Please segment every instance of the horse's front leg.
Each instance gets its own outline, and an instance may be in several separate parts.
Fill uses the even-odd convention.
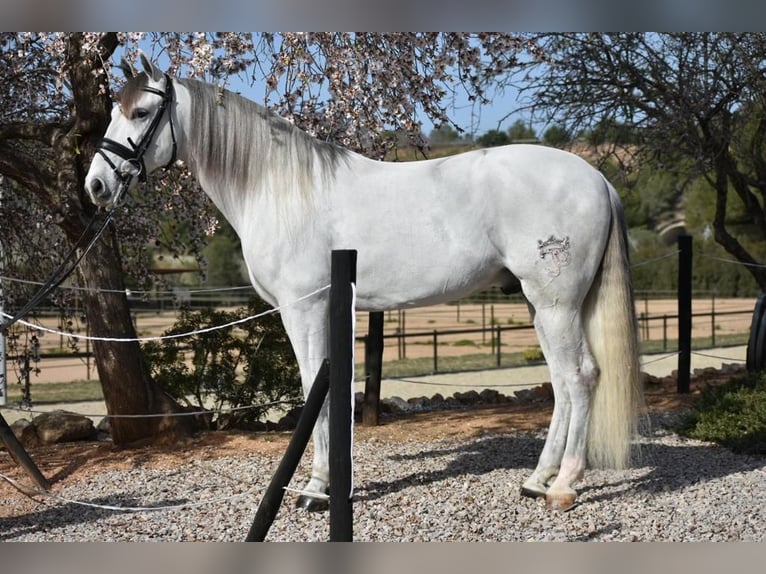
[[[309,304],[292,307],[282,310],[282,319],[294,350],[300,371],[304,397],[308,397],[311,387],[323,361],[328,357],[329,347],[328,343],[327,304],[326,298]],[[322,511],[328,508],[329,478],[329,397],[324,401],[313,431],[313,460],[311,477],[302,489],[302,493],[297,500],[296,506],[309,511]]]

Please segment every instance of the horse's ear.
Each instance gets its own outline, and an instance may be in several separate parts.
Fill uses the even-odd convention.
[[[131,79],[137,75],[135,70],[131,64],[123,57],[120,62],[118,67],[124,74],[127,79]]]
[[[156,67],[152,63],[148,58],[143,51],[139,51],[139,57],[141,61],[142,66],[146,74],[154,81],[160,81],[163,77],[163,73]]]

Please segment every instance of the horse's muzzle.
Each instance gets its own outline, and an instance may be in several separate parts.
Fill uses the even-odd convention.
[[[97,177],[88,179],[85,184],[85,189],[94,205],[102,206],[107,205],[110,201],[113,195],[102,179]]]

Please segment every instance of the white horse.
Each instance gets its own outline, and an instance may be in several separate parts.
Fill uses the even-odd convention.
[[[442,159],[405,163],[378,162],[316,139],[253,102],[212,85],[188,79],[171,79],[141,55],[144,72],[130,78],[121,91],[101,148],[92,163],[84,185],[93,203],[110,207],[136,176],[181,159],[238,233],[253,286],[262,298],[275,307],[291,303],[329,283],[331,249],[356,249],[358,254],[356,303],[359,310],[377,311],[449,302],[495,283],[507,291],[520,287],[534,312],[534,325],[551,373],[555,404],[546,442],[535,470],[523,484],[521,494],[546,497],[547,506],[563,510],[576,502],[573,484],[582,477],[587,465],[623,467],[628,464],[640,396],[635,319],[622,209],[617,194],[601,174],[576,155],[541,146],[515,145],[474,151]],[[297,358],[306,395],[328,350],[328,292],[324,292],[283,309],[282,318]],[[313,469],[298,505],[313,509],[328,488],[328,409],[325,403],[315,427]]]

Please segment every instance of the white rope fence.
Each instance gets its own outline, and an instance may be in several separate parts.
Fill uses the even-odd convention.
[[[125,419],[156,418],[177,417],[207,415],[216,414],[229,414],[243,411],[259,409],[267,409],[284,405],[293,405],[297,401],[287,400],[273,401],[256,405],[251,405],[218,409],[186,411],[175,413],[124,414],[76,413],[70,413],[70,414],[84,417],[95,418],[101,417],[109,419]],[[0,406],[0,410],[6,410],[20,412],[30,414],[44,414],[51,411],[38,410],[30,408],[20,407],[15,407],[8,405]]]
[[[668,258],[675,257],[680,253],[680,249],[665,255],[631,264],[631,268],[636,268],[663,260]]]
[[[17,320],[18,323],[30,328],[47,333],[80,340],[110,342],[141,342],[158,341],[189,337],[231,327],[277,313],[286,308],[301,302],[329,289],[330,285],[326,285],[290,303],[250,316],[223,324],[192,331],[174,334],[131,338],[125,337],[112,337],[90,336],[61,331],[23,320]],[[13,318],[10,314],[2,313],[2,317]]]
[[[95,337],[60,331],[22,320],[17,322],[31,328],[44,332],[69,338],[92,341],[127,342],[138,342],[157,341],[189,337],[196,335],[223,329],[244,323],[277,313],[286,308],[311,298],[329,289],[331,285],[325,285],[287,304],[247,317],[224,324],[193,331],[171,335],[133,338],[105,337]],[[157,418],[228,414],[245,410],[266,409],[286,404],[293,404],[293,401],[274,401],[268,403],[223,409],[187,411],[174,413],[124,414],[95,414],[71,413],[77,415],[86,417],[121,418],[127,419],[134,418]],[[42,414],[48,411],[41,411],[7,405],[0,405],[0,410],[4,410],[35,414]],[[2,316],[10,318],[8,314],[2,312]]]
[[[38,489],[29,487],[4,474],[0,473],[0,478],[34,501],[40,504],[48,504],[45,500],[51,500],[57,503],[71,504],[101,510],[136,513],[141,512],[154,512],[189,509],[214,504],[219,504],[257,494],[265,489],[261,487],[255,488],[245,492],[223,497],[212,498],[207,500],[177,504],[149,506],[134,506],[104,505],[72,499]],[[44,499],[40,500],[35,497]]]
[[[128,296],[135,295],[179,295],[179,290],[167,290],[163,291],[153,290],[136,290],[128,288],[122,289],[113,289],[91,288],[72,285],[67,286],[59,286],[58,290],[94,293],[108,293],[119,294],[123,293]],[[221,287],[201,289],[183,289],[183,294],[194,294],[213,293],[228,292],[242,290],[253,290],[252,285]],[[40,281],[28,280],[0,275],[0,281],[38,286],[42,286],[45,284]]]

